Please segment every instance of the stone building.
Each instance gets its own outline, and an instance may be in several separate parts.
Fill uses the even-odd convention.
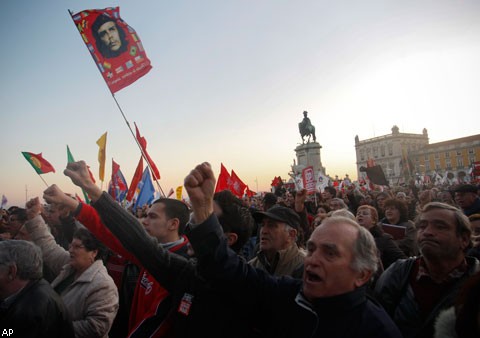
[[[468,173],[473,162],[480,160],[480,135],[477,135],[430,144],[427,129],[423,129],[422,134],[400,133],[398,126],[393,126],[391,134],[372,138],[360,141],[357,134],[355,139],[357,174],[359,179],[365,177],[365,173],[360,171],[360,167],[366,167],[368,159],[373,159],[377,165],[381,166],[386,177],[391,185],[401,184],[412,179],[417,180],[421,177],[427,176],[431,177],[436,173],[443,175],[448,172],[460,181],[468,180]]]
[[[381,166],[389,183],[394,185],[405,182],[405,175],[403,163],[405,157],[411,152],[424,148],[429,142],[427,129],[423,129],[422,134],[400,133],[398,126],[392,126],[392,134],[389,134],[360,141],[357,134],[355,139],[357,174],[359,179],[365,177],[365,173],[360,171],[360,167],[366,167],[368,159],[373,159],[377,165]]]
[[[435,173],[446,174],[444,172],[451,173],[458,182],[469,181],[471,168],[473,163],[480,160],[480,134],[431,144],[429,144],[421,149],[411,153],[410,157],[414,165],[416,175],[421,176],[431,176]]]

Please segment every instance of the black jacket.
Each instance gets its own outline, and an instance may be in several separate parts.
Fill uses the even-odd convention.
[[[472,257],[466,257],[468,267],[468,271],[460,278],[456,282],[449,292],[436,304],[434,309],[427,318],[423,318],[420,314],[420,310],[409,282],[411,272],[417,258],[412,256],[412,258],[400,260],[395,263],[381,275],[376,284],[374,293],[375,297],[382,305],[398,326],[405,338],[414,337],[433,337],[433,327],[435,320],[440,312],[453,305],[459,289],[466,279],[480,269],[479,261]]]
[[[148,235],[135,217],[120,206],[108,194],[104,193],[93,205],[101,217],[103,222],[119,240],[126,250],[130,252],[141,262],[143,266],[170,294],[171,314],[168,320],[172,322],[175,332],[175,337],[210,337],[214,338],[237,337],[255,337],[254,325],[250,323],[250,315],[256,311],[251,308],[246,311],[240,306],[232,301],[235,290],[230,288],[228,293],[222,293],[215,289],[197,273],[195,262],[179,255],[170,253],[159,245],[156,239]]]
[[[399,247],[394,240],[392,236],[384,232],[378,224],[370,229],[370,233],[373,235],[377,248],[380,252],[382,264],[384,269],[387,269],[388,267],[399,259],[403,259],[407,257],[403,251]]]
[[[205,223],[185,231],[199,261],[198,267],[182,257],[170,253],[157,244],[156,240],[147,235],[145,231],[135,218],[105,194],[92,205],[99,213],[104,223],[121,242],[125,249],[129,250],[172,296],[173,320],[177,337],[290,337],[294,338],[311,337],[337,337],[376,338],[401,337],[399,331],[383,309],[367,299],[364,287],[348,294],[323,300],[311,305],[301,294],[302,281],[288,277],[276,278],[263,271],[253,268],[229,249],[217,218],[213,214]]]
[[[64,338],[75,337],[71,320],[68,317],[63,302],[59,296],[44,279],[32,281],[16,295],[0,304],[0,330],[13,330],[11,336],[28,338],[39,337],[53,337]]]

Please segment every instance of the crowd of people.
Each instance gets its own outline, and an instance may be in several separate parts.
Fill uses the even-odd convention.
[[[410,186],[384,187],[371,191],[362,191],[353,186],[343,191],[329,186],[321,193],[308,195],[306,191],[281,191],[240,199],[227,190],[215,193],[215,178],[209,163],[199,164],[185,177],[184,185],[189,197],[189,204],[173,199],[161,198],[135,212],[124,208],[92,181],[86,164],[81,161],[68,164],[63,174],[90,196],[91,205],[73,198],[54,184],[44,191],[44,205],[38,197],[27,202],[25,208],[13,207],[2,211],[0,231],[0,328],[16,337],[367,337],[480,337],[480,206],[479,187],[468,183],[449,187]]]

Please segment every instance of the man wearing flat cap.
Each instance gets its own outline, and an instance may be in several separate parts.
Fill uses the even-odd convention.
[[[458,186],[453,190],[455,194],[454,197],[455,201],[462,210],[466,216],[469,216],[480,212],[480,199],[478,195],[478,188],[474,185],[467,184],[463,184]]]
[[[248,263],[253,266],[261,269],[275,276],[291,276],[295,278],[301,278],[303,271],[303,263],[305,255],[299,248],[296,243],[296,239],[300,224],[300,218],[295,211],[289,208],[281,206],[274,206],[264,212],[255,212],[253,216],[257,222],[261,223],[260,238],[259,246],[260,250],[256,256]]]

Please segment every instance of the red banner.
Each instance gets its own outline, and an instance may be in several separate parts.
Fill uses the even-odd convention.
[[[141,77],[148,73],[151,68],[150,61],[147,57],[140,40],[134,29],[121,19],[119,12],[119,7],[112,7],[104,9],[85,10],[71,16],[81,36],[92,56],[111,92],[114,93],[131,84]]]

